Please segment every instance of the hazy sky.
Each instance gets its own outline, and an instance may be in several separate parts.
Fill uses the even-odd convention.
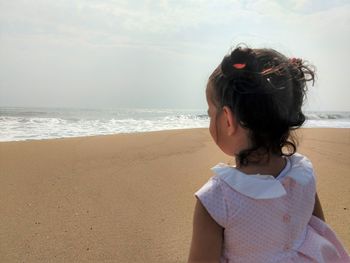
[[[208,0],[188,1],[150,1],[50,0],[0,0],[0,106],[32,106],[110,108],[126,107],[167,108],[206,108],[204,90],[208,76],[233,45],[244,42],[252,47],[273,47],[291,57],[302,57],[316,65],[318,74],[317,84],[310,89],[307,110],[350,110],[350,50],[350,0],[314,0],[246,1],[230,0],[212,1]]]

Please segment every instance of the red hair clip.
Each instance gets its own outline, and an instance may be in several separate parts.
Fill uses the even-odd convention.
[[[237,64],[233,64],[233,67],[237,69],[241,69],[245,68],[246,64],[244,63],[235,63]]]
[[[293,57],[294,58],[290,58],[289,61],[291,64],[296,64],[294,65],[302,64],[302,59]]]

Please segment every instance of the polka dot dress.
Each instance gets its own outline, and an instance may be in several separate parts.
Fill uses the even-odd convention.
[[[322,221],[312,215],[315,199],[315,179],[311,163],[307,158],[299,154],[288,157],[286,166],[277,178],[267,175],[247,175],[230,166],[220,164],[212,169],[216,173],[195,195],[200,201],[214,220],[224,228],[224,241],[221,262],[247,263],[252,262],[256,263],[293,262],[301,263],[306,262],[350,262],[350,258],[333,231]]]

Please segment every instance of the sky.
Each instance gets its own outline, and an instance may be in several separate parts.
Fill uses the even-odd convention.
[[[306,110],[325,111],[350,111],[350,65],[350,2],[346,0],[289,0],[279,1],[259,0],[255,1],[243,0],[153,1],[73,0],[0,0],[0,106],[33,107],[108,108],[170,108],[201,109],[206,108],[205,89],[208,76],[230,50],[239,43],[244,43],[253,48],[274,48],[290,57],[301,57],[317,67],[317,83],[309,88],[308,99],[305,105]]]

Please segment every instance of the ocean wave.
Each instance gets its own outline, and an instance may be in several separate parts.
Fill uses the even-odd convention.
[[[162,109],[148,109],[92,110],[77,109],[72,110],[66,109],[62,110],[54,109],[43,110],[29,109],[6,109],[0,108],[0,141],[8,141],[58,138],[125,133],[144,132],[176,129],[199,128],[209,127],[209,118],[205,110],[184,110]],[[350,128],[350,113],[328,112],[308,112],[305,127],[325,127]]]
[[[334,120],[349,119],[350,121],[350,112],[307,112],[306,115],[307,119],[312,120]]]
[[[108,119],[104,118],[99,119],[57,118],[48,118],[34,117],[30,118],[20,117],[0,117],[0,126],[3,127],[0,131],[0,141],[11,141],[33,139],[44,139],[98,135],[102,135],[120,133],[128,133],[154,131],[177,129],[208,127],[208,119],[202,118],[195,115],[181,115],[150,118],[146,119],[124,118],[112,118]]]

